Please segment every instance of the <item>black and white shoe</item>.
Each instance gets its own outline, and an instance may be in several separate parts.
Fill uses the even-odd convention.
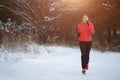
[[[86,74],[86,69],[82,69],[82,74]]]

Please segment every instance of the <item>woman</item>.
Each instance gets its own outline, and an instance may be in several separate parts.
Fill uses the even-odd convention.
[[[81,56],[82,66],[82,73],[85,74],[87,69],[88,69],[89,60],[89,56],[92,43],[92,35],[96,32],[94,30],[94,26],[92,22],[89,21],[89,17],[86,15],[84,15],[81,22],[78,24],[78,36],[79,44],[81,52]]]

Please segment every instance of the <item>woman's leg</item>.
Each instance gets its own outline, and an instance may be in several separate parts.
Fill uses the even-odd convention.
[[[89,57],[92,43],[92,41],[88,42],[79,42],[79,44],[81,52],[81,58],[82,64],[82,68],[85,69],[87,64],[89,63]]]
[[[87,57],[86,53],[86,49],[85,42],[81,42],[80,40],[79,45],[81,52],[81,59],[82,69],[85,69],[86,67]]]
[[[87,56],[86,60],[86,64],[89,64],[89,57],[91,48],[92,42],[92,41],[88,42],[86,44],[86,52]]]

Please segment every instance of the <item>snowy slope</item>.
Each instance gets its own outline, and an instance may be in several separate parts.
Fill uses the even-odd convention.
[[[103,53],[93,49],[91,50],[91,54],[90,65],[89,69],[86,75],[85,76],[81,74],[81,64],[80,60],[81,60],[80,56],[80,52],[79,48],[69,48],[61,46],[38,46],[34,45],[33,48],[31,45],[29,54],[24,54],[21,52],[15,53],[11,53],[6,51],[2,49],[0,51],[0,80],[120,80],[120,75],[119,77],[120,69],[120,54],[109,52],[103,52],[107,54],[104,54]]]

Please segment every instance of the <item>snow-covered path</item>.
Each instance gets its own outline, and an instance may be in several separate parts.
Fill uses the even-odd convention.
[[[71,48],[61,47],[57,47],[53,46],[55,47],[46,47],[48,48],[41,47],[43,48],[42,51],[37,50],[39,51],[37,52],[41,54],[21,54],[17,53],[11,54],[13,53],[7,53],[7,56],[2,54],[2,52],[0,52],[0,80],[120,80],[120,75],[119,77],[120,69],[120,54],[108,52],[103,52],[107,54],[102,54],[104,53],[92,49],[91,52],[91,56],[89,69],[86,75],[85,76],[81,74],[81,61],[79,48]]]

